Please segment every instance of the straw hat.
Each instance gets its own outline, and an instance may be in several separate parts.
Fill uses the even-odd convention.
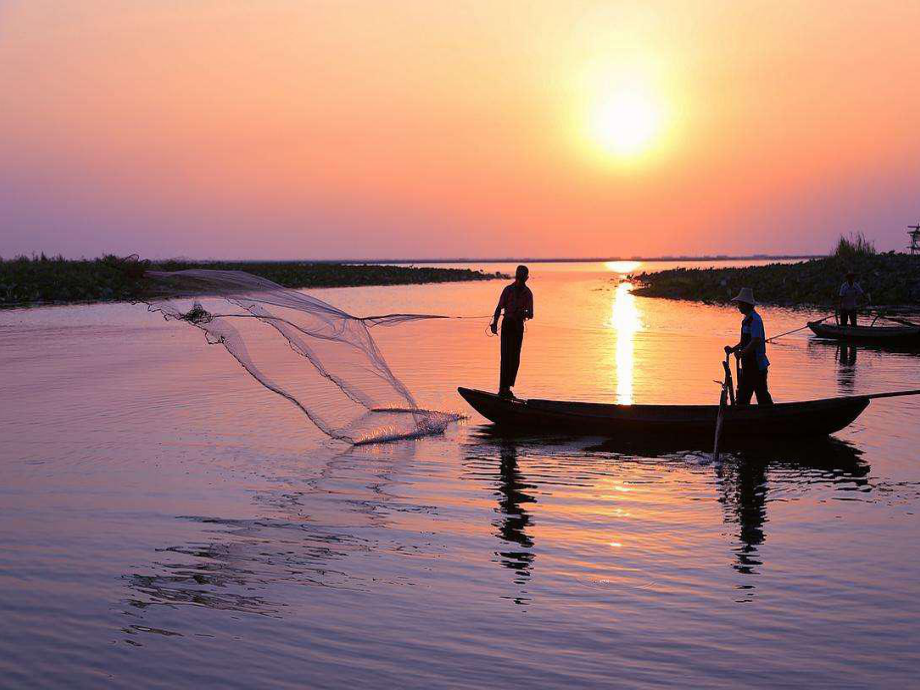
[[[738,295],[731,300],[733,302],[743,302],[752,305],[752,306],[757,304],[753,296],[752,288],[742,287]]]

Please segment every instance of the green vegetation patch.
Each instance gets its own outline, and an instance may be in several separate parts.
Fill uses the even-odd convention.
[[[239,270],[262,277],[289,288],[316,288],[416,284],[496,279],[508,276],[466,269],[360,264],[301,262],[244,262],[218,261],[200,262],[177,260],[151,262],[123,259],[110,255],[95,259],[69,260],[59,256],[50,258],[43,255],[0,260],[0,307],[17,307],[46,304],[107,301],[127,301],[143,299],[151,287],[144,277],[145,270],[175,271],[187,269]]]
[[[786,306],[828,306],[834,304],[847,270],[856,271],[858,281],[876,305],[920,305],[920,255],[914,256],[902,253],[877,253],[871,245],[860,247],[843,238],[834,255],[796,263],[732,268],[688,269],[682,268],[637,275],[636,280],[639,285],[633,292],[637,295],[718,303],[728,302],[743,287],[751,287],[758,302]]]

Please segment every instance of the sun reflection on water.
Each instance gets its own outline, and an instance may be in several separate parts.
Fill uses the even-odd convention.
[[[606,261],[604,264],[605,268],[609,271],[622,274],[627,274],[632,272],[639,268],[642,264],[642,261],[628,260],[623,260],[619,261]]]
[[[633,285],[627,281],[621,281],[617,287],[612,304],[611,316],[608,325],[616,332],[616,341],[615,354],[617,387],[616,394],[616,401],[620,404],[632,404],[633,400],[634,340],[635,334],[643,328],[635,297],[631,292]]]

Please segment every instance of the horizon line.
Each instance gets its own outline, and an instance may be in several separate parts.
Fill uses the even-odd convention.
[[[737,260],[802,259],[821,258],[828,255],[820,254],[753,254],[751,255],[695,255],[611,257],[497,257],[475,258],[468,257],[448,258],[400,259],[366,259],[357,261],[369,264],[448,263],[513,263],[517,262],[538,263],[595,263],[619,261],[638,261],[649,262],[680,261]],[[341,260],[340,263],[356,263],[356,260]],[[329,262],[339,262],[334,259]]]
[[[290,263],[396,265],[419,264],[480,263],[598,263],[618,261],[662,262],[685,261],[691,262],[706,261],[769,260],[811,259],[822,258],[833,255],[827,254],[749,254],[743,255],[710,254],[700,255],[631,256],[627,257],[608,256],[590,257],[487,257],[385,258],[224,258],[213,257],[198,258],[179,255],[145,259],[154,262],[181,261],[193,263],[214,262],[239,263]],[[36,258],[42,254],[51,259],[56,259],[62,255],[48,256],[44,252],[34,253],[30,255],[21,254],[9,258],[1,257],[5,262],[22,258]],[[67,261],[89,261],[96,260],[83,255],[77,258],[60,257]],[[107,254],[101,254],[97,259]]]
[[[697,255],[647,256],[618,257],[614,256],[600,257],[463,257],[399,259],[395,258],[336,258],[326,259],[304,258],[195,258],[184,256],[177,256],[148,259],[154,262],[176,261],[199,262],[254,263],[293,263],[393,265],[420,264],[479,263],[597,263],[617,261],[640,261],[644,262],[736,260],[806,259],[825,258],[829,254],[751,254],[749,255]],[[74,260],[90,260],[83,257]]]

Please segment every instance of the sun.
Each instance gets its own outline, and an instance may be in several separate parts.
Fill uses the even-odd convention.
[[[598,103],[590,114],[589,133],[592,140],[607,153],[626,158],[638,156],[652,147],[661,130],[662,122],[661,108],[648,96],[638,91],[624,90],[616,92]]]

